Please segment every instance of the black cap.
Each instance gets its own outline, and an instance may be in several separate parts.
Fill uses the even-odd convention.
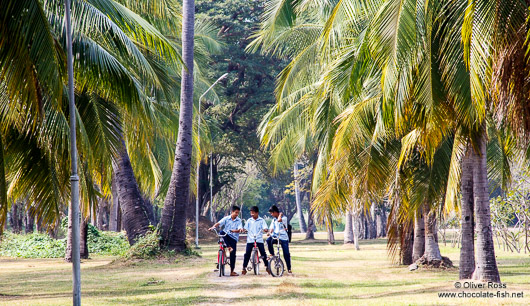
[[[277,206],[275,205],[274,205],[270,207],[269,212],[275,212],[279,213],[279,210]]]

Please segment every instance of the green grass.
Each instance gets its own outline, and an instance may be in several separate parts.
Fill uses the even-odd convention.
[[[458,270],[422,270],[411,272],[405,267],[392,264],[387,255],[385,240],[361,241],[361,250],[357,251],[350,247],[339,244],[329,246],[320,240],[315,243],[300,242],[301,237],[297,233],[291,247],[294,275],[276,279],[269,276],[249,274],[245,276],[218,278],[213,271],[216,248],[215,243],[204,243],[200,251],[202,258],[191,256],[179,258],[178,262],[138,262],[126,264],[112,261],[115,257],[96,257],[82,262],[82,300],[84,305],[142,305],[165,304],[177,305],[200,304],[223,304],[227,303],[243,305],[254,303],[273,305],[349,305],[353,304],[386,305],[504,304],[530,304],[530,262],[528,254],[509,253],[497,250],[497,254],[502,281],[507,284],[506,292],[524,292],[524,299],[479,299],[475,298],[443,299],[438,297],[438,292],[459,292],[453,286],[458,277]],[[0,263],[0,305],[65,305],[71,303],[71,265],[59,259],[13,259],[2,257]],[[442,253],[458,264],[458,249],[442,245]],[[242,263],[238,258],[236,271],[240,273]],[[239,244],[238,255],[242,255],[243,244]],[[316,237],[324,240],[323,233]]]

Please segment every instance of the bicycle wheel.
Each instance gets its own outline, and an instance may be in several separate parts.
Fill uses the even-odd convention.
[[[271,270],[271,275],[274,277],[280,277],[283,275],[284,271],[284,266],[283,261],[278,257],[280,256],[273,256],[269,262],[269,266]]]
[[[223,251],[221,250],[219,250],[218,255],[219,277],[220,277],[224,276],[225,260],[225,256]]]
[[[258,253],[257,251],[253,251],[252,256],[252,260],[253,270],[255,275],[259,275],[259,260]]]

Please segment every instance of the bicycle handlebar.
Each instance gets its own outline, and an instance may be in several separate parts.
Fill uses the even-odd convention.
[[[216,232],[214,233],[219,237],[224,237],[229,233],[224,232],[226,233],[223,235],[218,232],[216,228],[214,228],[210,231]]]
[[[254,235],[253,235],[249,233],[248,232],[247,230],[247,235],[249,235],[254,239],[256,239],[258,236],[263,234],[261,230],[258,234]]]

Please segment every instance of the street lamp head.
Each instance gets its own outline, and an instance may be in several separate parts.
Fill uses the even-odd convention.
[[[227,76],[228,76],[228,73],[226,73],[224,74],[217,79],[206,91],[200,96],[199,101],[201,101],[204,96],[213,88],[216,84]]]

